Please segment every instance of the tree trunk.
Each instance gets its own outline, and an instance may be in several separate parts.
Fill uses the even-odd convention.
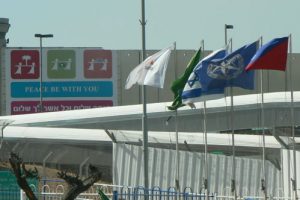
[[[26,170],[25,165],[23,162],[23,161],[17,154],[13,153],[11,153],[9,160],[10,163],[13,170],[13,172],[17,180],[17,182],[19,186],[25,193],[27,197],[31,200],[38,200],[37,198],[30,187],[26,179],[27,178],[38,178],[38,174],[36,168],[33,172],[33,170]]]

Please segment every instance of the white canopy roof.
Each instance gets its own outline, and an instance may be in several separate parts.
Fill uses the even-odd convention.
[[[58,128],[65,125],[76,125],[79,127],[83,124],[109,122],[116,122],[117,125],[121,120],[136,119],[141,119],[142,113],[142,105],[133,105],[129,106],[125,106],[98,108],[91,109],[43,113],[22,115],[6,116],[0,117],[1,125],[9,124],[3,131],[3,140],[17,139],[30,140],[52,140],[68,142],[82,142],[86,143],[95,142],[110,142],[111,139],[104,129],[94,129],[93,127],[83,128]],[[260,94],[251,94],[253,95],[234,96],[235,111],[245,109],[244,115],[248,114],[248,110],[259,108],[260,98]],[[272,93],[264,94],[264,100],[266,108],[271,105],[275,107],[285,107],[289,106],[290,100],[290,92],[278,92]],[[166,107],[172,103],[169,102],[150,104],[147,105],[148,117],[154,119],[162,116],[169,117],[174,115],[174,111],[169,111]],[[112,132],[117,141],[132,142],[139,142],[142,138],[142,132],[138,128],[133,131],[121,131],[113,130]],[[149,143],[175,143],[175,132],[149,131]],[[195,132],[179,131],[179,143],[198,144],[204,144],[203,139],[203,135],[201,131]],[[239,135],[235,134],[236,146],[255,146],[257,147],[262,146],[261,136],[247,135]],[[230,135],[215,133],[212,132],[208,134],[208,145],[231,145],[231,140]],[[211,112],[217,113],[224,108],[230,104],[230,98],[224,98],[220,99],[207,101],[207,108]],[[178,116],[188,116],[199,111],[202,106],[201,102],[196,104],[197,109],[191,109],[186,106],[179,109]],[[280,148],[280,145],[273,136],[266,136],[266,146],[273,148]],[[295,107],[299,107],[300,97],[300,92],[294,92]],[[217,114],[216,117],[220,116]]]
[[[41,141],[49,143],[57,142],[70,143],[78,143],[83,144],[107,142],[111,142],[111,139],[105,130],[87,129],[52,128],[28,127],[16,127],[10,126],[5,128],[3,134],[3,139],[6,141],[15,140],[19,140],[35,142],[41,142]],[[113,134],[117,142],[138,143],[143,139],[142,131],[127,131],[122,130],[118,131],[107,131]],[[176,140],[175,136],[175,132],[156,132],[148,131],[149,143],[157,144],[175,144]],[[254,135],[249,135],[235,134],[235,145],[243,147],[262,147],[262,136]],[[190,145],[204,145],[204,133],[199,133],[179,132],[179,143],[182,144],[186,143]],[[227,146],[231,146],[231,134],[208,133],[208,145]],[[272,136],[265,136],[265,142],[267,148],[281,148],[279,142]]]
[[[142,105],[132,105],[128,106],[124,106],[108,107],[88,109],[67,111],[52,112],[22,115],[4,116],[0,117],[0,121],[4,122],[5,121],[10,123],[10,126],[33,126],[46,127],[51,126],[58,127],[95,123],[120,121],[134,119],[141,119],[142,113]],[[258,104],[260,104],[260,94],[249,94],[251,95],[234,96],[234,106],[235,111],[244,109],[246,110],[259,108]],[[278,92],[274,93],[268,93],[264,94],[265,109],[268,105],[276,107],[286,107],[291,101],[290,96],[290,92]],[[148,118],[153,118],[166,116],[167,117],[175,115],[175,111],[169,111],[167,108],[172,102],[159,103],[147,104],[147,112]],[[230,105],[230,97],[207,101],[206,103],[208,112],[218,112],[227,110]],[[196,104],[197,109],[191,109],[187,106],[183,107],[178,110],[178,115],[183,116],[198,113],[202,106],[200,102]],[[300,107],[300,92],[294,92],[294,97],[295,107]]]

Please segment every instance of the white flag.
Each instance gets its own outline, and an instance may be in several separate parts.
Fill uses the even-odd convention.
[[[171,53],[171,50],[174,49],[174,45],[171,46],[156,53],[154,55],[150,56],[135,68],[131,71],[126,81],[125,89],[130,89],[134,84],[145,85],[156,87],[163,88],[166,70],[168,65],[169,58]]]

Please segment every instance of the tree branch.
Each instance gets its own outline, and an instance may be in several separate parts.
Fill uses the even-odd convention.
[[[31,200],[37,200],[36,196],[35,195],[29,185],[26,179],[27,178],[38,178],[38,173],[36,167],[35,170],[27,170],[23,161],[18,155],[12,152],[11,152],[9,160],[10,163],[14,174],[15,174],[19,187],[24,191],[27,197]]]
[[[64,195],[64,200],[72,200],[76,198],[79,194],[87,190],[95,183],[101,179],[102,175],[102,173],[95,167],[91,165],[90,164],[89,169],[91,175],[88,177],[82,180],[79,177],[77,173],[74,177],[74,175],[70,175],[66,172],[68,171],[58,172],[58,177],[64,180],[65,180],[69,187],[68,188]]]

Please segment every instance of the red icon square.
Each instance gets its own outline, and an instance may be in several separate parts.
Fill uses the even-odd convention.
[[[14,79],[35,79],[39,78],[40,70],[39,50],[12,50],[11,53],[11,77]]]
[[[112,76],[112,54],[111,50],[85,50],[84,53],[84,74],[85,78],[111,78]]]

